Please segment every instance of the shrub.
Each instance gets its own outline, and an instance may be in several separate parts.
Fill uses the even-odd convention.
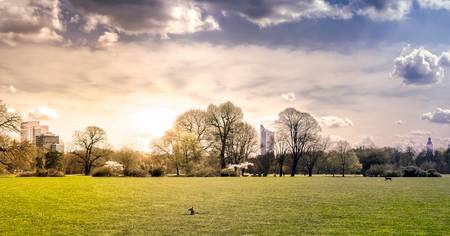
[[[212,167],[203,167],[201,168],[196,170],[190,175],[188,176],[203,177],[215,177],[220,175],[218,174],[220,174],[218,170]]]
[[[225,177],[234,177],[238,176],[235,170],[231,169],[222,169],[220,172],[220,176]]]
[[[406,177],[418,177],[419,175],[420,168],[419,168],[415,166],[408,166],[403,169],[403,176]]]
[[[389,169],[391,170],[386,170],[383,172],[383,176],[388,177],[400,177],[402,176],[402,172],[399,170],[395,170]]]
[[[30,171],[24,171],[20,173],[16,176],[21,177],[32,177],[36,176],[36,172]]]
[[[46,177],[48,176],[48,172],[46,170],[42,169],[38,169],[36,172],[36,176],[39,177]]]
[[[154,177],[159,177],[164,176],[164,169],[161,167],[153,167],[150,171],[151,176]]]
[[[427,171],[427,176],[430,177],[442,177],[442,176],[438,171],[434,169],[431,169]]]
[[[65,173],[64,175],[64,172],[56,169],[50,169],[46,172],[48,173],[48,177],[64,177]]]
[[[137,168],[135,169],[128,169],[124,171],[124,175],[126,176],[133,177],[146,177],[147,175],[147,171],[141,169],[137,169]]]
[[[374,164],[370,166],[370,168],[366,171],[365,175],[371,177],[375,177],[382,176],[383,175],[384,169],[383,165],[375,164]]]
[[[111,170],[113,169],[104,166],[103,167],[95,168],[93,171],[92,176],[95,177],[105,177],[118,176]]]

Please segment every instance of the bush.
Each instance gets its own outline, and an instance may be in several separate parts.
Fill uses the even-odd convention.
[[[375,164],[373,165],[370,166],[370,167],[365,173],[366,176],[373,177],[383,176],[384,171],[384,167],[383,165]]]
[[[39,169],[38,171],[37,169],[36,176],[39,177],[46,177],[48,176],[48,172],[47,171],[43,169]]]
[[[128,169],[124,171],[124,175],[126,176],[133,177],[146,177],[147,175],[147,171],[140,169]]]
[[[150,172],[151,176],[154,177],[159,177],[164,176],[164,169],[161,167],[155,167],[151,169]]]
[[[50,169],[47,171],[48,175],[46,176],[51,177],[64,177],[64,175],[65,175],[63,171],[60,171],[56,169]]]
[[[93,171],[92,176],[95,177],[108,177],[117,176],[112,169],[104,166],[104,167],[95,168]]]
[[[234,169],[222,169],[220,172],[220,176],[225,177],[234,177],[238,176],[238,175]]]
[[[20,173],[16,176],[21,177],[32,177],[36,176],[36,172],[30,171],[24,171]]]
[[[427,171],[427,176],[430,177],[442,177],[442,176],[438,171],[434,169],[431,169]]]
[[[218,170],[212,167],[204,167],[197,170],[196,170],[191,174],[188,176],[203,177],[215,177],[220,175],[218,174],[220,174]]]
[[[391,170],[386,170],[383,172],[383,176],[388,177],[400,177],[402,176],[402,172],[399,170],[395,170],[389,169]]]

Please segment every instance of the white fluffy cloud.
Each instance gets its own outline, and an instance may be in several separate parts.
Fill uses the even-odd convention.
[[[417,0],[418,3],[421,8],[437,10],[440,9],[445,9],[450,10],[450,1],[446,0]]]
[[[350,119],[346,118],[342,118],[334,116],[325,116],[317,118],[317,120],[320,126],[326,128],[338,128],[342,127],[353,126],[353,122]]]
[[[423,48],[419,48],[415,49],[405,48],[399,57],[394,59],[394,68],[390,76],[402,79],[405,84],[418,85],[423,85],[439,83],[443,79],[445,75],[445,68],[450,65],[449,55],[448,52],[443,52],[440,56],[436,55],[429,51]]]
[[[291,92],[286,93],[282,94],[282,98],[286,100],[291,102],[296,100],[296,98],[295,93]]]
[[[396,125],[401,126],[404,124],[403,120],[397,120],[395,123]]]
[[[98,47],[103,48],[108,48],[113,46],[117,43],[119,39],[119,35],[117,33],[111,32],[105,32],[100,36],[99,37],[97,43]]]
[[[60,21],[60,2],[57,0],[24,0],[6,1],[2,0],[0,3],[0,42],[13,46],[20,42],[37,42],[62,41],[62,36],[58,33],[64,29],[61,19]]]
[[[37,106],[30,110],[28,114],[28,119],[35,120],[45,121],[46,120],[52,120],[57,118],[58,116],[57,112],[53,109],[48,107],[41,106]]]
[[[422,119],[425,120],[427,120],[434,123],[445,124],[450,124],[450,109],[447,109],[437,108],[435,111],[429,112],[422,115]]]

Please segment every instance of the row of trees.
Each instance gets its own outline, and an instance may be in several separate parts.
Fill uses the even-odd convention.
[[[196,176],[239,175],[247,171],[252,174],[265,176],[273,172],[281,176],[288,172],[291,176],[300,173],[311,176],[315,173],[320,174],[343,175],[350,173],[372,176],[384,175],[389,171],[398,171],[407,166],[416,165],[424,169],[436,169],[443,173],[450,173],[450,151],[422,152],[417,155],[411,147],[403,151],[393,148],[362,148],[352,149],[348,142],[342,141],[334,143],[320,134],[321,129],[316,120],[309,114],[290,107],[279,113],[275,124],[274,151],[265,155],[257,155],[258,147],[258,135],[254,127],[244,121],[242,109],[229,102],[217,105],[211,104],[206,110],[191,109],[178,116],[172,128],[161,138],[152,142],[152,153],[143,153],[126,148],[116,151],[112,150],[107,141],[107,133],[99,127],[91,126],[74,133],[73,140],[74,148],[67,153],[50,153],[29,143],[16,141],[8,136],[7,132],[18,132],[21,120],[20,114],[8,111],[4,105],[0,106],[0,167],[5,171],[11,172],[25,170],[34,170],[41,175],[45,172],[56,170],[72,174],[77,173],[91,174],[95,168],[101,167],[108,161],[114,161],[123,165],[123,174],[132,176],[157,170],[161,170],[178,175]]]

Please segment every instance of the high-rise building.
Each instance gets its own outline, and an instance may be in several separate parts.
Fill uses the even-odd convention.
[[[431,151],[432,153],[433,149],[433,144],[431,138],[432,137],[429,137],[426,145],[426,149],[427,151]]]
[[[40,125],[39,121],[29,121],[27,122],[22,122],[21,125],[21,141],[28,141],[31,143],[36,144],[36,136],[49,132],[49,127],[46,125]]]
[[[267,129],[262,125],[260,125],[260,154],[263,155],[274,151],[274,132]]]
[[[46,132],[48,133],[42,134],[36,137],[36,146],[38,147],[42,147],[48,150],[49,151],[56,152],[56,151],[60,152],[64,152],[64,146],[59,138],[59,136],[54,134],[50,132]]]

